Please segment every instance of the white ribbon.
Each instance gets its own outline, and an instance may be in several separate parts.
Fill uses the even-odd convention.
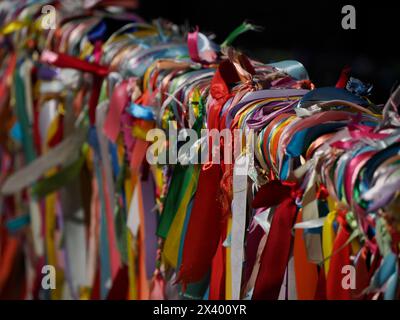
[[[235,161],[233,180],[233,191],[232,214],[231,245],[231,253],[232,299],[236,300],[240,299],[242,268],[244,256],[244,240],[246,224],[246,211],[247,189],[247,175],[249,163],[248,156],[242,155]]]

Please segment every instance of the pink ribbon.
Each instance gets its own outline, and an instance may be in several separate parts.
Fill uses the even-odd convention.
[[[106,137],[110,140],[115,143],[118,137],[119,131],[120,133],[121,123],[120,119],[124,109],[127,105],[129,101],[129,97],[128,90],[129,81],[123,81],[122,83],[116,86],[114,90],[110,101],[109,108],[104,125],[104,133]]]
[[[198,36],[199,30],[197,26],[196,29],[194,32],[188,33],[187,43],[190,57],[191,57],[192,61],[196,62],[200,62],[201,60],[198,51],[198,46],[197,44],[198,40]]]

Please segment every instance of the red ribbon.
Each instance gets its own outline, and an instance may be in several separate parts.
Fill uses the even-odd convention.
[[[191,283],[199,281],[209,272],[212,264],[217,267],[213,260],[218,248],[221,243],[221,232],[223,229],[223,211],[219,200],[220,188],[220,183],[223,175],[222,168],[219,164],[204,165],[199,175],[198,185],[191,213],[185,238],[182,256],[182,261],[177,281],[182,282],[184,289],[187,283]],[[239,80],[239,79],[231,62],[227,60],[221,63],[212,80],[210,91],[214,100],[210,105],[208,113],[208,127],[211,129],[220,127],[219,115],[223,106],[230,96],[229,86],[226,84]],[[216,288],[215,275],[220,273],[218,271],[210,281],[215,284],[211,287]],[[222,263],[219,268],[224,268]],[[220,292],[215,294],[219,296]]]
[[[86,61],[61,53],[57,53],[46,50],[42,54],[41,58],[42,62],[48,63],[52,65],[56,66],[60,68],[70,68],[79,70],[83,72],[87,72],[93,74],[93,86],[92,93],[89,100],[89,113],[90,123],[93,124],[95,123],[95,109],[97,105],[101,89],[101,86],[104,78],[108,75],[109,71],[108,67],[101,65],[97,63],[90,63]]]
[[[368,271],[367,257],[368,251],[368,247],[363,247],[361,252],[359,258],[358,258],[355,266],[356,270],[356,285],[354,291],[353,289],[351,293],[352,295],[352,299],[356,300],[365,299],[366,295],[362,292],[369,286],[370,282],[370,275]]]
[[[111,288],[107,296],[107,300],[127,300],[128,295],[129,291],[129,282],[128,267],[124,264],[119,270],[114,280]]]
[[[339,232],[338,233],[333,246],[333,254],[330,261],[330,265],[326,284],[327,288],[327,300],[349,300],[351,297],[350,290],[343,288],[342,283],[343,277],[345,276],[342,272],[342,268],[346,265],[351,265],[350,257],[351,249],[350,244],[345,245],[349,238],[350,234],[347,230],[344,223],[343,223]]]
[[[296,219],[297,211],[296,199],[298,195],[297,185],[294,183],[275,180],[264,185],[256,196],[253,203],[253,207],[258,206],[267,208],[278,204],[275,210],[267,240],[261,258],[261,263],[252,298],[255,300],[277,300],[290,256],[293,240],[292,228]]]
[[[200,281],[207,273],[210,269],[213,258],[216,252],[221,235],[221,216],[222,212],[220,203],[217,197],[219,190],[219,182],[222,176],[222,172],[219,165],[213,164],[206,170],[202,170],[199,176],[198,186],[194,200],[193,206],[185,238],[180,271],[178,277],[178,281],[183,283],[183,286],[188,283]]]
[[[199,282],[211,269],[210,292],[211,299],[219,299],[224,298],[225,293],[224,286],[224,277],[225,253],[222,244],[225,239],[226,234],[226,220],[220,199],[221,189],[221,181],[224,174],[225,166],[211,163],[203,166],[199,176],[198,185],[193,205],[183,246],[182,261],[177,281],[182,283],[184,289],[187,283]],[[211,82],[210,93],[214,100],[209,104],[208,113],[208,129],[220,129],[225,127],[224,119],[220,119],[221,110],[226,102],[232,95],[229,88],[230,84],[240,81],[238,73],[231,61],[225,59],[219,66]],[[247,59],[243,57],[242,65],[254,71]]]
[[[321,269],[320,267],[319,274],[317,284],[316,292],[315,293],[314,300],[326,300],[326,285],[325,272],[323,266]]]
[[[336,85],[336,88],[345,88],[348,81],[349,76],[351,69],[351,67],[347,66],[342,69],[341,74],[338,81]]]
[[[41,58],[42,62],[48,63],[52,65],[56,66],[60,68],[70,68],[94,74],[100,77],[104,77],[108,75],[109,70],[108,67],[96,63],[92,63],[61,53],[57,53],[46,50],[42,54]]]
[[[226,252],[223,246],[224,236],[222,236],[218,245],[217,251],[213,259],[212,264],[212,270],[210,278],[209,300],[225,300],[225,270]],[[222,229],[226,230],[226,225],[225,223]],[[226,232],[221,233],[226,234]]]

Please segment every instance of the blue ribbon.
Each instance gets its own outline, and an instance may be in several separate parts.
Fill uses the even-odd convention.
[[[128,108],[128,112],[134,117],[140,119],[148,120],[150,121],[155,120],[155,117],[153,111],[151,107],[146,107],[132,102]]]
[[[26,215],[19,216],[15,218],[11,219],[6,222],[6,227],[9,231],[10,233],[14,233],[16,232],[30,223],[30,215],[28,214],[24,214]]]
[[[22,143],[22,129],[20,124],[17,120],[13,126],[10,131],[10,136],[16,141],[20,143]]]
[[[88,35],[88,38],[91,43],[95,43],[97,41],[102,39],[105,34],[107,30],[107,26],[105,22],[103,21],[102,21],[92,29]]]
[[[321,101],[338,100],[342,100],[357,104],[363,106],[368,106],[370,102],[344,89],[337,88],[333,87],[322,87],[313,90],[303,96],[299,103],[297,107],[306,107]]]

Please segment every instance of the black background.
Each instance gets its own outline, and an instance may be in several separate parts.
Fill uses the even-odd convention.
[[[233,44],[252,57],[264,62],[271,62],[286,59],[294,59],[303,63],[308,71],[311,79],[318,86],[334,86],[343,67],[347,65],[352,67],[352,76],[374,85],[372,100],[377,103],[384,103],[400,78],[400,61],[399,56],[400,30],[399,26],[400,12],[396,7],[395,1],[382,0],[378,1],[294,1],[246,0],[238,1],[216,0],[163,0],[141,0],[138,13],[148,20],[163,17],[177,24],[186,24],[193,28],[197,25],[203,33],[211,32],[216,35],[216,42],[221,43],[230,32],[245,20],[262,27],[264,31],[243,33]],[[342,15],[341,10],[345,4],[353,5],[356,10],[356,30],[344,30],[341,25]]]

